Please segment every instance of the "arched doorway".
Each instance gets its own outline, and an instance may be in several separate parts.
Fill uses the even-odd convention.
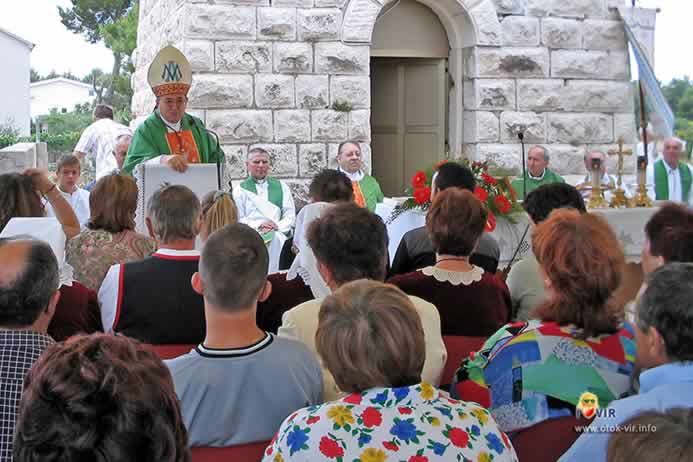
[[[414,0],[402,0],[389,3],[380,13],[374,27],[371,48],[371,118],[373,162],[373,173],[378,179],[385,194],[389,196],[402,196],[411,177],[416,171],[424,169],[445,157],[448,144],[448,98],[451,80],[448,71],[448,62],[450,46],[445,28],[436,14],[426,6]]]

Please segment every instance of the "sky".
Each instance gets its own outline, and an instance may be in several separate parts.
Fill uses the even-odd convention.
[[[43,75],[53,70],[60,73],[69,71],[80,77],[86,75],[93,68],[100,68],[105,71],[110,71],[113,61],[110,51],[101,44],[90,44],[81,36],[68,31],[60,22],[57,6],[70,6],[70,0],[2,0],[3,11],[0,15],[0,27],[32,42],[36,45],[31,55],[31,66]],[[637,0],[638,5],[645,7],[657,7],[662,9],[657,18],[655,45],[655,71],[658,78],[665,83],[676,77],[680,78],[686,75],[693,77],[693,59],[684,50],[688,43],[686,38],[693,16],[693,0]],[[623,0],[629,4],[631,0]]]

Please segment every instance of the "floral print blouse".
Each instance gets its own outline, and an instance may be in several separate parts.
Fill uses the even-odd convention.
[[[66,261],[74,268],[74,279],[90,289],[98,291],[109,268],[113,265],[142,259],[156,252],[156,242],[148,237],[130,230],[125,230],[118,233],[113,233],[103,230],[86,230],[68,241],[66,251]]]
[[[263,462],[288,462],[326,460],[341,462],[403,462],[466,461],[480,462],[517,461],[517,457],[507,436],[499,430],[489,412],[476,404],[452,399],[445,393],[424,382],[414,386],[397,388],[376,388],[347,396],[341,400],[302,409],[287,418],[265,452]]]

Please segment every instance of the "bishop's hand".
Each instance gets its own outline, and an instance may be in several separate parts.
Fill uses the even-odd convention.
[[[170,167],[174,170],[182,173],[186,171],[188,167],[188,163],[186,157],[182,155],[171,155],[167,156],[162,156],[162,163],[164,163]]]

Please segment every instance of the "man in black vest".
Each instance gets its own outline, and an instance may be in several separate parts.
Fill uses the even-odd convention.
[[[186,186],[174,185],[161,188],[148,201],[146,222],[150,235],[157,241],[158,249],[152,256],[140,261],[114,265],[109,270],[98,293],[104,330],[122,333],[145,342],[155,344],[195,344],[201,342],[205,335],[205,323],[203,298],[192,290],[190,283],[191,277],[198,269],[199,253],[195,248],[195,240],[200,230],[201,218],[200,202],[194,193]]]

